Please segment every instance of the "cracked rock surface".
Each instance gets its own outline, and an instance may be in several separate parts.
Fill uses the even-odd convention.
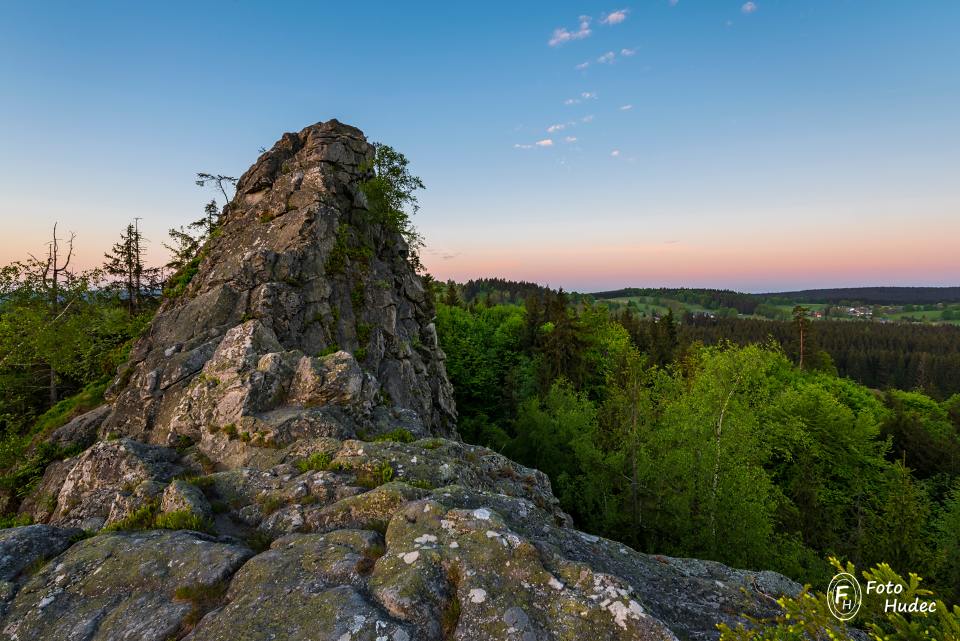
[[[243,176],[220,235],[209,243],[193,277],[178,296],[167,300],[112,386],[108,404],[56,431],[57,443],[87,448],[76,457],[52,464],[20,509],[41,524],[0,531],[0,640],[119,640],[528,641],[716,639],[716,624],[772,614],[776,597],[800,588],[777,573],[736,570],[713,562],[641,554],[623,545],[578,531],[551,491],[549,478],[488,449],[459,442],[455,428],[455,409],[423,286],[406,259],[403,238],[371,223],[360,188],[372,150],[360,131],[332,120],[286,135]],[[344,239],[363,239],[364,251],[342,252]]]

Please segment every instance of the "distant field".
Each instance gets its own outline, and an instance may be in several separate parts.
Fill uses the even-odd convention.
[[[622,309],[628,306],[636,312],[646,316],[666,314],[671,308],[676,316],[680,316],[687,312],[694,314],[721,314],[720,310],[689,302],[661,296],[627,295],[625,296],[609,296],[596,298],[596,302],[606,304],[615,309]],[[943,323],[953,325],[960,325],[960,320],[943,320],[943,310],[937,310],[884,312],[872,320],[878,321],[917,322],[933,324]],[[804,300],[787,302],[764,303],[767,309],[773,309],[779,312],[784,319],[789,319],[795,306],[801,305],[812,311],[822,311],[828,307],[846,309],[846,307],[824,302],[811,302]],[[853,316],[835,312],[829,319],[834,320],[855,320]],[[758,314],[750,314],[738,313],[739,318],[769,319],[769,317]]]

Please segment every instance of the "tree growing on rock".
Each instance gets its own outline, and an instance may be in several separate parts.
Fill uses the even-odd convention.
[[[409,258],[418,265],[417,250],[422,244],[422,240],[412,223],[411,217],[419,211],[419,201],[416,191],[426,188],[421,179],[410,172],[409,161],[404,155],[388,145],[381,143],[373,143],[374,151],[374,159],[368,169],[373,175],[360,186],[367,199],[370,211],[375,215],[375,222],[383,224],[392,231],[402,234],[410,246],[411,252]]]

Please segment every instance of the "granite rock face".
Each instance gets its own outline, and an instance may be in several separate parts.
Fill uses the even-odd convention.
[[[122,639],[392,641],[528,641],[716,639],[716,625],[773,613],[776,597],[800,588],[777,573],[735,570],[714,562],[645,555],[612,541],[579,532],[553,495],[548,477],[486,448],[464,444],[457,439],[452,395],[422,284],[407,262],[403,238],[370,224],[360,183],[372,151],[359,131],[331,120],[285,136],[243,176],[219,237],[208,243],[195,275],[164,305],[113,385],[110,404],[75,420],[54,436],[61,445],[88,448],[76,457],[52,464],[20,510],[42,524],[0,531],[0,641]],[[362,237],[364,251],[343,251],[345,239]]]
[[[227,207],[222,227],[205,247],[191,279],[180,278],[182,292],[166,300],[110,391],[113,409],[100,428],[102,435],[113,432],[157,444],[172,445],[182,436],[197,439],[206,428],[233,424],[283,442],[305,435],[342,437],[375,432],[397,422],[419,435],[455,436],[455,407],[432,320],[432,304],[408,259],[409,249],[402,235],[373,220],[361,185],[370,175],[374,150],[359,130],[332,120],[284,136],[240,178],[235,197]],[[300,408],[294,419],[286,409]]]

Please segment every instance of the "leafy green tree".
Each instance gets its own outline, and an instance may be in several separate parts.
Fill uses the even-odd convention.
[[[943,591],[948,598],[955,603],[960,602],[960,479],[955,479],[953,488],[946,498],[936,518],[934,525],[934,535],[936,540],[934,565],[938,585],[943,586]]]
[[[909,469],[898,461],[887,472],[886,486],[882,490],[882,500],[875,517],[870,525],[871,534],[868,543],[868,552],[871,559],[883,559],[898,571],[907,572],[913,570],[924,571],[930,567],[930,549],[927,526],[931,510],[930,500],[923,489],[911,475]]]
[[[367,197],[370,210],[377,216],[378,222],[386,224],[389,229],[404,235],[412,249],[419,247],[421,240],[412,223],[411,217],[419,211],[419,201],[416,191],[426,188],[421,179],[410,172],[409,161],[404,155],[388,145],[381,143],[374,143],[374,157],[368,169],[373,173],[361,186],[363,192]]]
[[[567,380],[559,379],[553,383],[543,400],[534,398],[521,404],[514,428],[516,436],[507,449],[508,453],[532,464],[549,475],[554,484],[555,491],[565,504],[576,507],[578,496],[582,493],[587,471],[582,467],[581,462],[584,452],[580,451],[596,430],[597,414],[595,406],[582,394],[577,392]],[[575,515],[580,512],[574,508]]]

